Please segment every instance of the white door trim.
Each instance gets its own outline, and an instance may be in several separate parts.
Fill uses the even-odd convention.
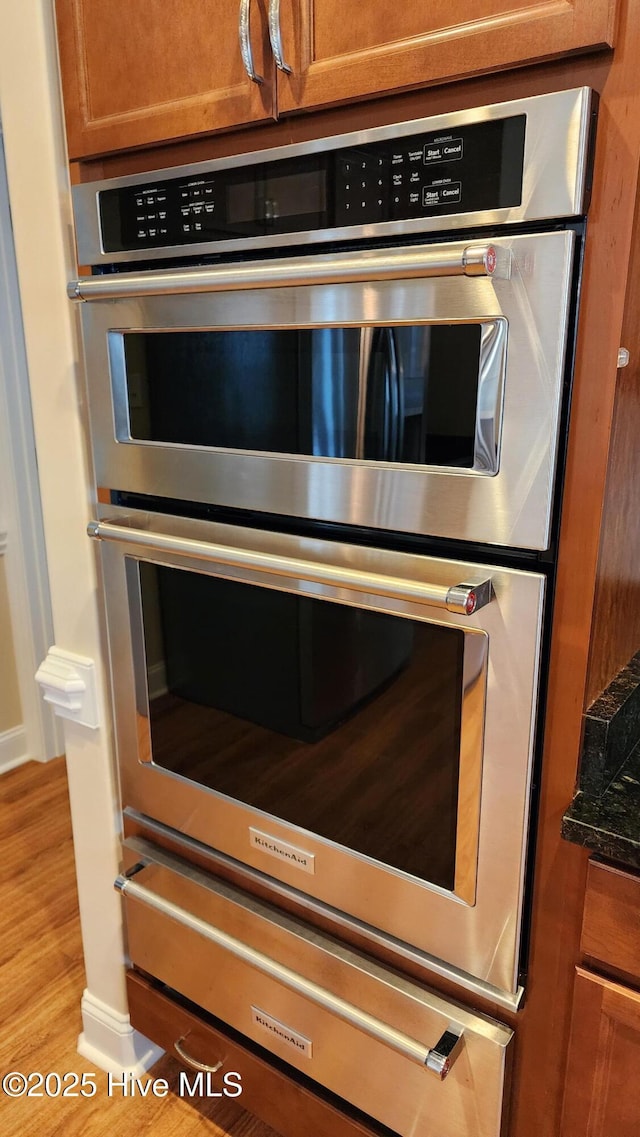
[[[25,743],[24,759],[49,760],[64,751],[62,730],[50,708],[43,703],[34,676],[54,639],[31,407],[3,146],[0,124],[0,532],[5,535],[4,554],[18,682],[22,706]]]

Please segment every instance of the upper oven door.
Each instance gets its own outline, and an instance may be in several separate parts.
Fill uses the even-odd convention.
[[[515,992],[516,984],[544,582],[538,574],[342,544],[105,506],[93,532],[101,541],[124,807],[129,807],[306,895],[309,904],[326,904],[503,991]]]
[[[96,475],[100,487],[284,515],[530,549],[545,549],[549,543],[575,237],[571,231],[503,238],[493,246],[470,242],[136,276],[96,278],[81,286],[88,299],[82,309]]]

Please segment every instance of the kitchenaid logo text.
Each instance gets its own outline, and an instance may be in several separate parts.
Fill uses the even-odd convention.
[[[299,1034],[252,1005],[252,1022],[261,1028],[276,1036],[282,1042],[308,1057],[312,1058],[312,1042],[304,1036]]]
[[[250,842],[253,847],[267,854],[288,862],[305,872],[315,875],[315,855],[283,842],[279,842],[274,838],[253,828],[250,828]]]

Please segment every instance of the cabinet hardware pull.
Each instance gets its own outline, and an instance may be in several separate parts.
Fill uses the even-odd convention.
[[[124,543],[239,568],[274,574],[289,579],[302,580],[419,603],[469,617],[491,601],[494,595],[490,577],[474,583],[436,584],[350,568],[319,561],[313,561],[257,550],[212,543],[191,538],[156,533],[107,521],[90,521],[87,531],[91,538]]]
[[[234,957],[241,960],[327,1012],[334,1015],[395,1051],[437,1074],[440,1079],[445,1078],[463,1044],[463,1028],[459,1027],[460,1034],[456,1034],[450,1026],[434,1048],[429,1048],[403,1032],[379,1019],[277,961],[138,883],[121,875],[115,880],[115,888],[133,901],[147,905],[220,947]]]
[[[181,1060],[191,1067],[199,1071],[206,1073],[217,1073],[222,1067],[224,1063],[224,1059],[220,1060],[213,1065],[209,1065],[201,1062],[191,1056],[184,1048],[183,1044],[186,1040],[187,1036],[183,1036],[174,1043],[174,1049]]]
[[[255,83],[259,85],[264,84],[264,79],[255,70],[251,45],[250,34],[250,8],[251,0],[240,0],[239,11],[239,28],[238,26],[240,48],[243,62],[248,78]]]
[[[617,361],[617,365],[618,369],[628,366],[630,359],[630,354],[628,349],[622,347],[618,349]]]
[[[275,61],[278,69],[288,74],[292,74],[291,68],[284,59],[280,21],[280,0],[270,0],[268,20],[270,42]]]

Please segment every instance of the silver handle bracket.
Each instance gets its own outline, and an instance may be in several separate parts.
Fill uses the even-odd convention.
[[[448,1075],[463,1046],[463,1034],[458,1034],[449,1030],[444,1032],[437,1044],[428,1053],[425,1064],[427,1068],[442,1081]]]
[[[477,584],[468,584],[464,583],[451,587],[447,593],[446,604],[447,610],[469,616],[487,605],[493,599],[493,589],[491,579],[487,579]]]

